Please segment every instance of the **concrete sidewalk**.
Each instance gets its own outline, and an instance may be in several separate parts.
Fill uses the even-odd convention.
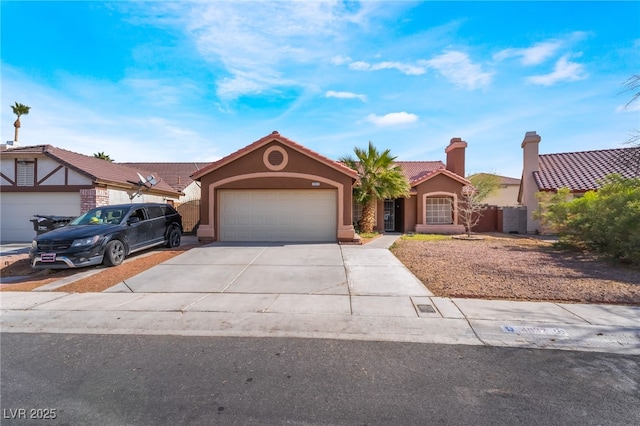
[[[434,297],[387,249],[398,236],[387,235],[364,246],[341,246],[339,259],[334,247],[315,246],[313,256],[301,245],[292,251],[279,247],[249,247],[233,252],[234,266],[223,257],[230,254],[224,246],[194,249],[153,268],[104,293],[70,293],[54,292],[61,283],[53,283],[37,292],[0,292],[1,332],[186,335],[209,336],[288,337],[458,344],[593,351],[640,355],[640,307],[628,306],[499,301]],[[281,264],[307,264],[311,256],[315,262],[311,270],[313,279],[287,271]],[[239,272],[212,280],[211,270],[216,263],[225,267],[238,266]],[[261,287],[251,283],[256,278],[276,284]],[[239,260],[243,257],[248,259],[243,266]]]
[[[640,307],[474,300],[418,296],[353,296],[345,295],[194,293],[75,293],[3,292],[0,296],[1,315],[0,324],[2,332],[177,335],[267,337],[288,337],[458,344],[593,351],[640,355]]]

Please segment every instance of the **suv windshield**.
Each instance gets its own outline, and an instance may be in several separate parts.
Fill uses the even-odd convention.
[[[121,208],[106,207],[102,208],[97,208],[89,211],[78,217],[69,223],[70,226],[77,225],[109,224],[120,224],[128,210],[127,208]]]

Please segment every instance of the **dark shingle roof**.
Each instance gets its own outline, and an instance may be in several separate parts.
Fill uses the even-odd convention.
[[[49,145],[37,145],[32,146],[13,148],[9,150],[3,151],[3,155],[10,155],[20,154],[35,155],[39,154],[47,156],[67,166],[88,177],[95,182],[100,183],[124,184],[129,187],[134,187],[130,182],[139,182],[138,172],[145,177],[153,173],[146,170],[137,169],[120,164],[66,150]],[[163,180],[161,176],[156,176],[158,182],[153,188],[152,192],[166,193],[175,196],[180,195],[168,183]]]
[[[174,163],[163,162],[156,163],[119,163],[126,166],[150,171],[152,173],[156,176],[161,176],[163,180],[173,187],[176,191],[183,191],[187,186],[193,182],[191,175],[197,171],[209,165],[211,163],[180,162]]]
[[[640,169],[637,165],[640,161],[640,147],[636,148],[624,148],[577,152],[539,155],[539,172],[533,172],[534,178],[539,190],[544,191],[554,191],[560,188],[565,187],[575,192],[580,192],[597,189],[601,186],[599,182],[608,175],[616,173],[628,178],[640,176]]]

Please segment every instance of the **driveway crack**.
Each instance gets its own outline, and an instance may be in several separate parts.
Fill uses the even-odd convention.
[[[243,273],[257,261],[257,259],[270,247],[266,247],[252,259],[231,281],[225,288],[220,291],[220,293],[224,293],[230,286],[234,284]]]

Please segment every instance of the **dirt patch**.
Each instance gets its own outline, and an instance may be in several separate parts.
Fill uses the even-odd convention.
[[[640,305],[640,269],[623,266],[608,262],[586,253],[556,249],[550,242],[530,238],[493,236],[480,240],[410,241],[398,240],[391,250],[436,296],[447,297],[588,303]]]
[[[185,245],[178,248],[170,249],[159,249],[149,252],[142,252],[126,259],[124,263],[115,267],[107,267],[101,266],[68,270],[49,270],[35,271],[30,267],[28,258],[14,259],[13,263],[0,271],[3,277],[16,276],[26,276],[18,284],[0,284],[0,291],[29,291],[58,280],[86,271],[94,270],[97,272],[90,276],[76,281],[66,286],[56,289],[61,292],[101,292],[156,265],[180,254],[197,245]]]

